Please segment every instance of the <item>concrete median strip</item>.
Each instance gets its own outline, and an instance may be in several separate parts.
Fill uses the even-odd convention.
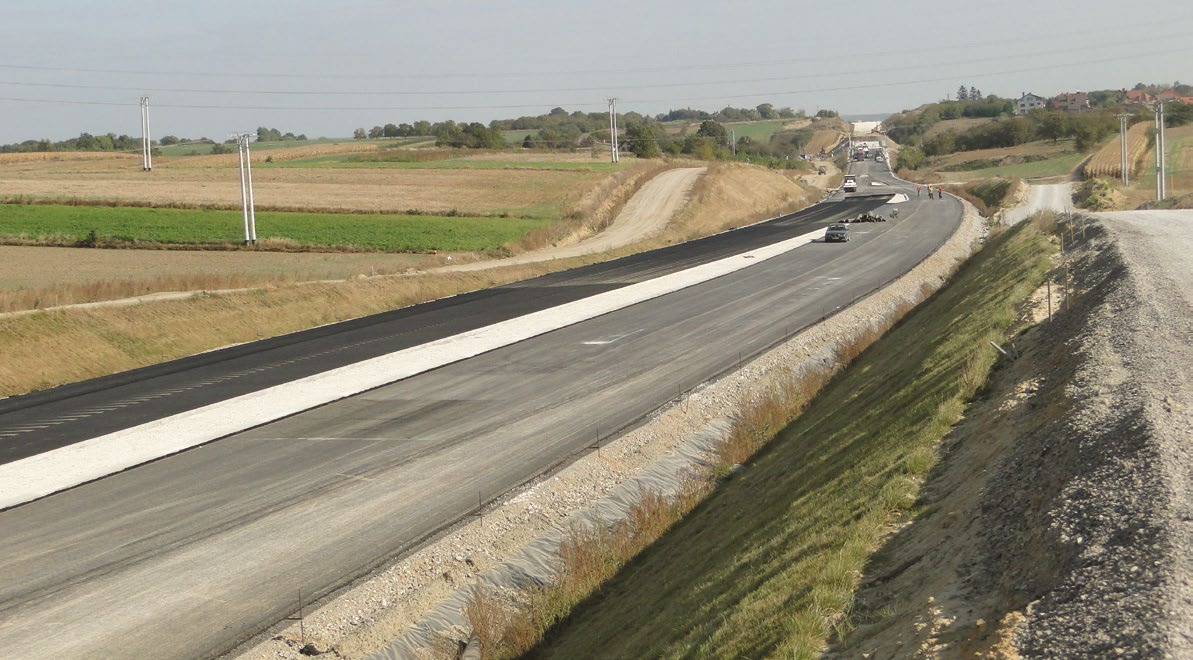
[[[236,433],[428,371],[726,275],[809,244],[824,233],[820,230],[696,267],[375,358],[339,368],[5,464],[0,466],[0,509],[14,506]]]

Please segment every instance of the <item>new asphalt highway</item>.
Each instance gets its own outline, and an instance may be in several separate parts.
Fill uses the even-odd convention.
[[[0,512],[0,657],[200,657],[223,653],[294,612],[297,592],[315,600],[413,548],[496,497],[581,455],[595,444],[633,425],[683,391],[726,371],[910,269],[939,246],[961,222],[961,205],[951,198],[927,201],[868,161],[853,168],[862,174],[858,198],[833,200],[796,214],[695,242],[602,264],[0,402],[0,464],[19,461],[272,386],[669,274],[813,231],[865,210],[900,211],[895,221],[853,226],[848,244],[812,243],[721,277],[422,373]],[[910,193],[910,200],[893,206],[874,194]]]

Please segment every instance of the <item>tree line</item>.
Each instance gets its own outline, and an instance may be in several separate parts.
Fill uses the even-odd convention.
[[[52,141],[47,139],[31,140],[0,146],[0,153],[44,152],[65,151],[87,151],[138,152],[142,149],[142,138],[112,133],[101,135],[94,135],[84,132],[77,137],[59,141]],[[158,147],[193,144],[198,145],[213,145],[210,153],[228,153],[235,150],[227,145],[235,145],[235,139],[228,139],[221,143],[206,137],[191,138],[166,135],[151,141],[151,146]],[[261,126],[257,130],[257,141],[304,141],[308,139],[305,134],[296,135],[290,132],[283,133],[278,129]]]
[[[561,107],[555,107],[546,114],[493,120],[487,124],[444,121],[433,123],[425,120],[406,123],[388,123],[367,129],[360,127],[353,130],[353,137],[358,140],[413,137],[434,137],[438,146],[482,148],[501,148],[507,145],[498,139],[503,131],[527,131],[520,144],[525,148],[560,149],[583,147],[610,142],[608,113],[602,112],[568,111]],[[807,117],[804,111],[764,103],[752,108],[725,107],[713,113],[689,108],[673,110],[651,117],[635,112],[618,113],[619,127],[646,125],[656,122],[691,121],[712,121],[721,123],[770,119],[794,119]],[[816,115],[820,117],[837,117],[837,112],[822,109]]]

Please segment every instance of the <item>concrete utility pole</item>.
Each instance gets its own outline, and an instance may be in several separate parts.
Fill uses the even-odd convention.
[[[152,165],[151,142],[149,124],[149,97],[143,96],[139,98],[140,103],[142,130],[143,135],[142,142],[143,171],[151,171]]]
[[[1120,125],[1120,157],[1121,179],[1124,185],[1129,184],[1129,163],[1127,139],[1128,123],[1130,115],[1125,113],[1117,115]]]
[[[736,156],[736,149],[735,130],[731,128],[730,133],[731,150],[733,155]]]
[[[1167,197],[1166,184],[1166,172],[1165,161],[1164,118],[1163,101],[1157,101],[1154,110],[1156,117],[1156,138],[1155,142],[1156,156],[1156,171],[1157,177],[1156,188],[1157,200],[1162,200]]]
[[[610,96],[607,100],[609,105],[611,140],[611,162],[615,163],[619,162],[619,149],[616,116],[616,104],[617,98]]]
[[[254,133],[242,132],[229,135],[237,140],[240,167],[242,198],[242,204],[245,244],[255,245],[257,241],[251,174],[251,161],[249,143]]]

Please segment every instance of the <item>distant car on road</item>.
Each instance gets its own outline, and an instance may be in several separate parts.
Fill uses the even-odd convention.
[[[824,238],[824,242],[846,242],[849,240],[848,229],[849,229],[847,224],[831,224],[826,230]]]

